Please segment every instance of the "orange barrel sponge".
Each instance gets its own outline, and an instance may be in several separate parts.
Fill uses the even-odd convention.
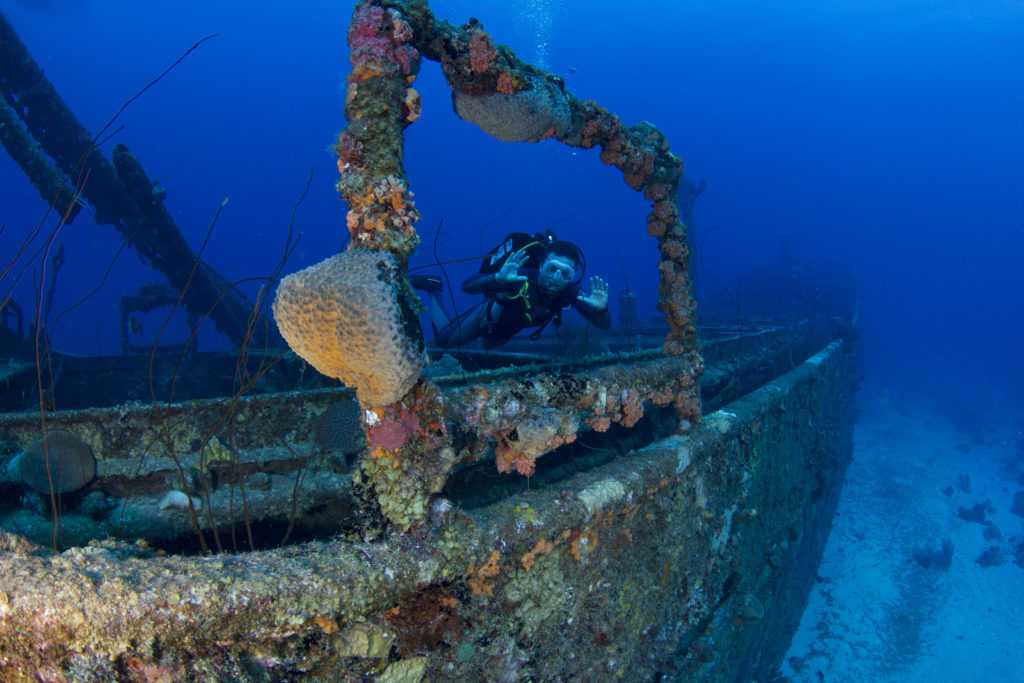
[[[423,340],[412,295],[405,283],[403,274],[394,256],[385,251],[351,249],[282,279],[273,306],[274,316],[280,332],[292,350],[322,374],[338,379],[354,389],[362,406],[383,406],[399,401],[416,383],[424,364]]]

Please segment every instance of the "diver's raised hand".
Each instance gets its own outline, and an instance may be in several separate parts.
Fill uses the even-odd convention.
[[[608,296],[609,288],[607,282],[597,276],[593,276],[590,279],[591,294],[587,295],[581,294],[576,298],[580,302],[586,304],[595,309],[602,310],[606,308],[608,304]]]
[[[509,256],[502,265],[500,269],[495,275],[495,279],[499,284],[510,285],[518,284],[529,280],[526,276],[519,274],[519,270],[528,260],[528,255],[524,249],[520,249]]]

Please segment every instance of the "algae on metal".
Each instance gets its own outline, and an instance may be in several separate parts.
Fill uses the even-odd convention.
[[[686,381],[664,402],[673,402],[685,426],[700,418],[699,378],[703,366],[697,346],[694,306],[688,272],[689,249],[677,199],[683,163],[671,153],[666,137],[647,121],[627,128],[617,117],[595,103],[574,98],[560,78],[521,61],[508,47],[496,45],[477,19],[458,28],[434,16],[425,0],[364,0],[355,6],[347,35],[351,68],[346,85],[345,111],[348,127],[339,134],[335,147],[339,173],[337,188],[347,205],[346,224],[351,238],[350,249],[380,250],[392,254],[402,268],[420,241],[415,226],[419,216],[403,165],[404,129],[419,117],[420,97],[413,87],[423,57],[439,62],[452,92],[456,113],[500,139],[536,142],[546,138],[579,148],[601,147],[600,160],[621,170],[627,185],[652,203],[646,230],[659,240],[659,306],[668,324],[664,353],[686,359],[677,370]],[[446,434],[425,435],[415,430],[406,440],[392,440],[374,450],[375,458],[363,460],[359,476],[391,524],[403,532],[426,518],[429,498],[439,492],[455,459],[447,456],[452,445],[445,442]],[[547,434],[524,447],[525,441],[512,445],[507,437],[497,448],[498,468],[531,475],[536,457],[576,438],[576,423],[565,415],[553,433],[550,427],[559,416],[545,418],[537,411],[519,423],[521,435],[534,423],[538,434]],[[414,414],[443,412],[436,392],[417,390],[428,399],[400,400]],[[367,406],[367,436],[377,423],[376,406]],[[613,418],[599,414],[593,427],[606,430]],[[346,329],[331,330],[343,348]],[[629,393],[620,399],[635,404],[639,399]],[[629,425],[637,416],[628,414],[622,423]]]
[[[49,428],[71,431],[93,445],[98,460],[97,477],[80,507],[62,511],[62,548],[109,536],[133,540],[141,537],[158,546],[180,546],[176,539],[198,536],[187,511],[162,511],[158,505],[169,490],[178,489],[202,500],[203,511],[193,522],[205,533],[262,520],[297,520],[309,535],[359,531],[364,539],[380,535],[380,516],[354,498],[349,476],[353,457],[365,452],[355,399],[347,388],[250,396],[229,403],[207,400],[149,406],[141,404],[51,413],[48,419]],[[597,439],[615,450],[605,453],[578,448],[547,456],[531,486],[601,464],[623,448],[635,448],[654,438],[650,425],[672,430],[670,412],[653,404],[678,391],[676,367],[683,359],[666,359],[658,352],[640,352],[458,374],[437,381],[442,391],[447,423],[458,431],[452,445],[457,463],[446,489],[465,489],[471,499],[459,493],[460,504],[479,505],[528,488],[526,479],[497,474],[493,461],[498,446],[518,438],[518,425],[537,412],[579,425],[579,436],[592,446]],[[703,402],[712,410],[785,371],[827,339],[806,326],[720,335],[703,347],[710,362],[702,382]],[[0,414],[0,461],[38,438],[38,415],[31,413]],[[49,518],[27,509],[2,517],[7,528],[38,541],[51,536]],[[594,433],[592,427],[637,418],[642,410],[646,416],[641,430]],[[340,414],[350,441],[335,443],[332,424]],[[369,466],[403,464],[380,453]],[[389,497],[396,502],[420,500],[414,485],[409,494]],[[401,488],[404,478],[397,472],[381,479]],[[15,494],[0,466],[0,486]],[[272,547],[275,537],[270,534],[258,547]],[[624,394],[638,400],[615,403]],[[412,474],[418,477],[432,470],[423,467]],[[440,460],[435,472],[449,467]],[[307,515],[314,526],[301,523]],[[243,494],[248,505],[237,504]]]
[[[781,657],[813,578],[850,453],[852,356],[840,341],[796,369],[734,403],[686,436],[675,436],[548,489],[534,491],[470,513],[452,512],[439,529],[392,537],[373,544],[318,542],[241,555],[190,557],[160,555],[144,547],[108,542],[56,554],[5,536],[0,557],[0,673],[34,670],[57,677],[58,672],[143,668],[179,676],[203,671],[213,680],[276,680],[316,675],[342,680],[423,667],[424,680],[497,680],[498,673],[543,679],[607,680],[626,675],[652,679],[709,681],[766,678]],[[398,619],[402,610],[421,605],[421,595],[435,595],[439,618],[415,625]],[[353,657],[355,625],[377,645]],[[539,596],[558,593],[552,609],[538,605]],[[385,647],[389,632],[401,646]]]

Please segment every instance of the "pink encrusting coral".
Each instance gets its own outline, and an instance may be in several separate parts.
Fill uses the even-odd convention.
[[[379,448],[391,451],[398,450],[421,431],[422,427],[419,419],[413,412],[401,405],[397,411],[387,410],[383,417],[379,418],[377,423],[367,427],[367,443],[370,448]]]
[[[385,9],[375,3],[363,2],[355,9],[348,34],[352,69],[347,78],[345,112],[351,125],[339,135],[335,147],[339,177],[337,188],[348,205],[346,222],[353,244],[370,249],[389,251],[402,262],[413,252],[420,240],[413,225],[418,218],[402,165],[403,149],[401,130],[418,119],[421,109],[419,93],[411,87],[419,68],[421,55],[413,45],[416,32],[401,12],[393,8]]]
[[[394,53],[395,60],[399,65],[404,76],[409,76],[415,73],[418,68],[419,62],[419,52],[413,47],[406,45],[395,46]]]
[[[409,23],[403,19],[399,13],[394,10],[390,10],[392,21],[392,37],[395,42],[399,44],[403,44],[412,40],[414,36],[413,30]]]
[[[469,42],[469,57],[471,69],[473,72],[478,74],[486,72],[491,66],[497,55],[497,53],[493,46],[487,33],[481,30],[477,30],[473,32]]]
[[[414,74],[419,67],[419,52],[408,43],[415,36],[411,27],[395,10],[387,11],[377,5],[362,5],[356,9],[349,30],[348,37],[353,73],[357,77],[376,72],[397,71],[406,76]]]
[[[354,66],[358,66],[370,61],[381,62],[386,61],[392,46],[392,38],[384,29],[384,25],[386,13],[383,8],[373,5],[363,5],[356,10],[349,28],[348,39],[350,50],[350,58]]]
[[[358,164],[362,163],[364,148],[363,144],[353,135],[346,131],[340,134],[335,148],[338,156],[338,165],[339,173],[344,173],[346,164]]]

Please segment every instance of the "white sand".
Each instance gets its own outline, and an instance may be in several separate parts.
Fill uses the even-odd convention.
[[[1010,481],[1002,463],[1012,449],[1008,425],[1006,438],[992,437],[987,445],[972,444],[966,454],[956,447],[972,440],[936,414],[909,411],[902,406],[875,402],[873,409],[861,415],[855,431],[854,457],[816,584],[782,672],[794,681],[813,683],[878,682],[1024,682],[1024,570],[1014,564],[1008,537],[1024,534],[1024,520],[1010,513],[1013,493],[1022,487]],[[982,536],[984,526],[957,518],[957,507],[966,507],[989,498],[996,510],[988,516],[1002,532],[1007,563],[986,569],[974,561],[989,543]],[[911,558],[913,550],[926,545],[937,548],[945,536],[956,546],[950,570],[924,569]],[[972,492],[944,496],[939,490],[956,483],[960,472],[970,474]]]

